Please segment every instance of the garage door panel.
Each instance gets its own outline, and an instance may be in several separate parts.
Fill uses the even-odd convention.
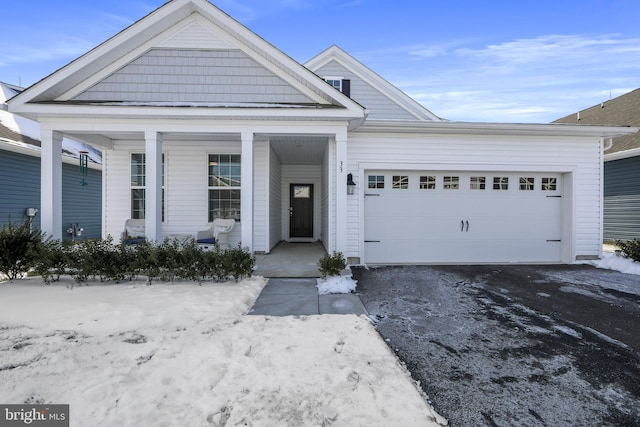
[[[518,173],[464,172],[392,172],[374,171],[377,175],[384,176],[385,188],[367,189],[365,199],[365,261],[369,263],[405,264],[409,263],[492,262],[559,262],[562,258],[562,220],[561,175],[535,172]],[[393,188],[392,183],[395,175],[409,176],[409,185],[402,188]],[[508,188],[493,190],[493,176],[508,177]],[[420,176],[435,176],[437,185],[428,189],[420,187]],[[484,189],[474,189],[471,184],[474,176],[485,176]],[[456,189],[448,189],[444,187],[445,177],[455,176],[458,180]],[[534,184],[531,189],[521,186],[520,176],[527,177],[527,181]],[[548,185],[543,189],[543,177]]]

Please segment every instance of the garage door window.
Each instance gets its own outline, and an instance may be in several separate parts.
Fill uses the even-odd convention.
[[[472,177],[474,176],[470,177],[470,189],[473,190],[482,190],[486,189],[486,178],[484,177]]]
[[[395,189],[408,189],[409,185],[409,180],[408,176],[393,176],[392,184],[392,188]]]
[[[369,176],[368,177],[368,188],[371,189],[384,189],[384,176],[376,175],[371,175]]]
[[[493,189],[496,190],[508,190],[508,186],[509,178],[507,177],[494,177],[493,180]]]
[[[557,178],[553,177],[543,177],[542,180],[542,191],[556,191],[557,189]]]
[[[520,190],[525,191],[533,191],[535,187],[535,179],[532,177],[520,177],[519,180],[519,186]]]
[[[443,179],[443,188],[447,190],[455,190],[459,189],[459,177],[457,176],[444,176]]]
[[[436,177],[434,176],[420,176],[420,189],[426,189],[431,190],[436,188]]]

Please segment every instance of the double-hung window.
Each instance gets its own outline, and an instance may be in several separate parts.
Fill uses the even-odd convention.
[[[208,221],[212,223],[214,219],[219,218],[240,220],[241,170],[241,155],[237,154],[208,154]]]
[[[146,192],[145,188],[146,184],[146,157],[145,153],[131,153],[131,219],[145,219],[146,199]],[[165,205],[164,201],[165,197],[164,186],[164,153],[162,156],[162,221],[165,221]]]

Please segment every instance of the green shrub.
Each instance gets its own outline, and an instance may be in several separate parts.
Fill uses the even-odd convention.
[[[345,259],[342,253],[334,251],[332,255],[327,254],[322,258],[318,261],[319,270],[323,277],[332,276],[336,276],[340,275],[342,271],[346,268],[347,264]]]
[[[67,274],[67,258],[62,246],[62,242],[59,240],[47,239],[33,249],[32,255],[33,257],[33,270],[35,274],[40,275],[45,283],[49,284],[53,281],[58,281],[61,275]]]
[[[237,281],[242,278],[247,277],[251,277],[253,273],[253,269],[255,265],[255,258],[249,252],[238,246],[238,247],[229,249],[224,251],[223,260],[223,264],[226,275],[225,277],[231,276]],[[220,277],[223,281],[224,277]]]
[[[15,279],[20,275],[27,272],[34,264],[34,258],[38,251],[38,246],[42,243],[44,235],[40,230],[32,230],[31,226],[31,222],[27,220],[20,223],[13,223],[10,218],[8,224],[3,224],[0,230],[0,272],[7,276],[9,280]]]
[[[149,284],[158,279],[173,282],[177,279],[191,280],[200,283],[204,280],[224,281],[232,277],[237,281],[242,278],[252,276],[256,260],[251,253],[239,247],[223,251],[216,245],[215,250],[204,252],[193,238],[185,241],[166,240],[159,244],[147,242],[134,245],[114,244],[112,237],[102,240],[88,240],[77,242],[53,240],[41,241],[28,252],[34,271],[42,277],[45,283],[56,281],[64,274],[70,275],[78,283],[83,283],[90,279],[111,280],[118,282],[141,275],[146,276]]]
[[[620,249],[623,257],[631,259],[636,262],[640,262],[640,240],[636,239],[625,241],[617,240],[615,243]]]

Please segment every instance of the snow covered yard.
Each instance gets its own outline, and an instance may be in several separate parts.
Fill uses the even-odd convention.
[[[94,425],[99,426],[209,426],[242,425],[278,426],[441,425],[447,423],[426,402],[418,387],[366,318],[354,316],[265,317],[246,315],[266,282],[258,277],[235,283],[194,285],[190,283],[145,285],[143,281],[128,284],[79,286],[69,290],[64,283],[46,286],[37,278],[0,284],[0,403],[70,403],[72,426]]]

